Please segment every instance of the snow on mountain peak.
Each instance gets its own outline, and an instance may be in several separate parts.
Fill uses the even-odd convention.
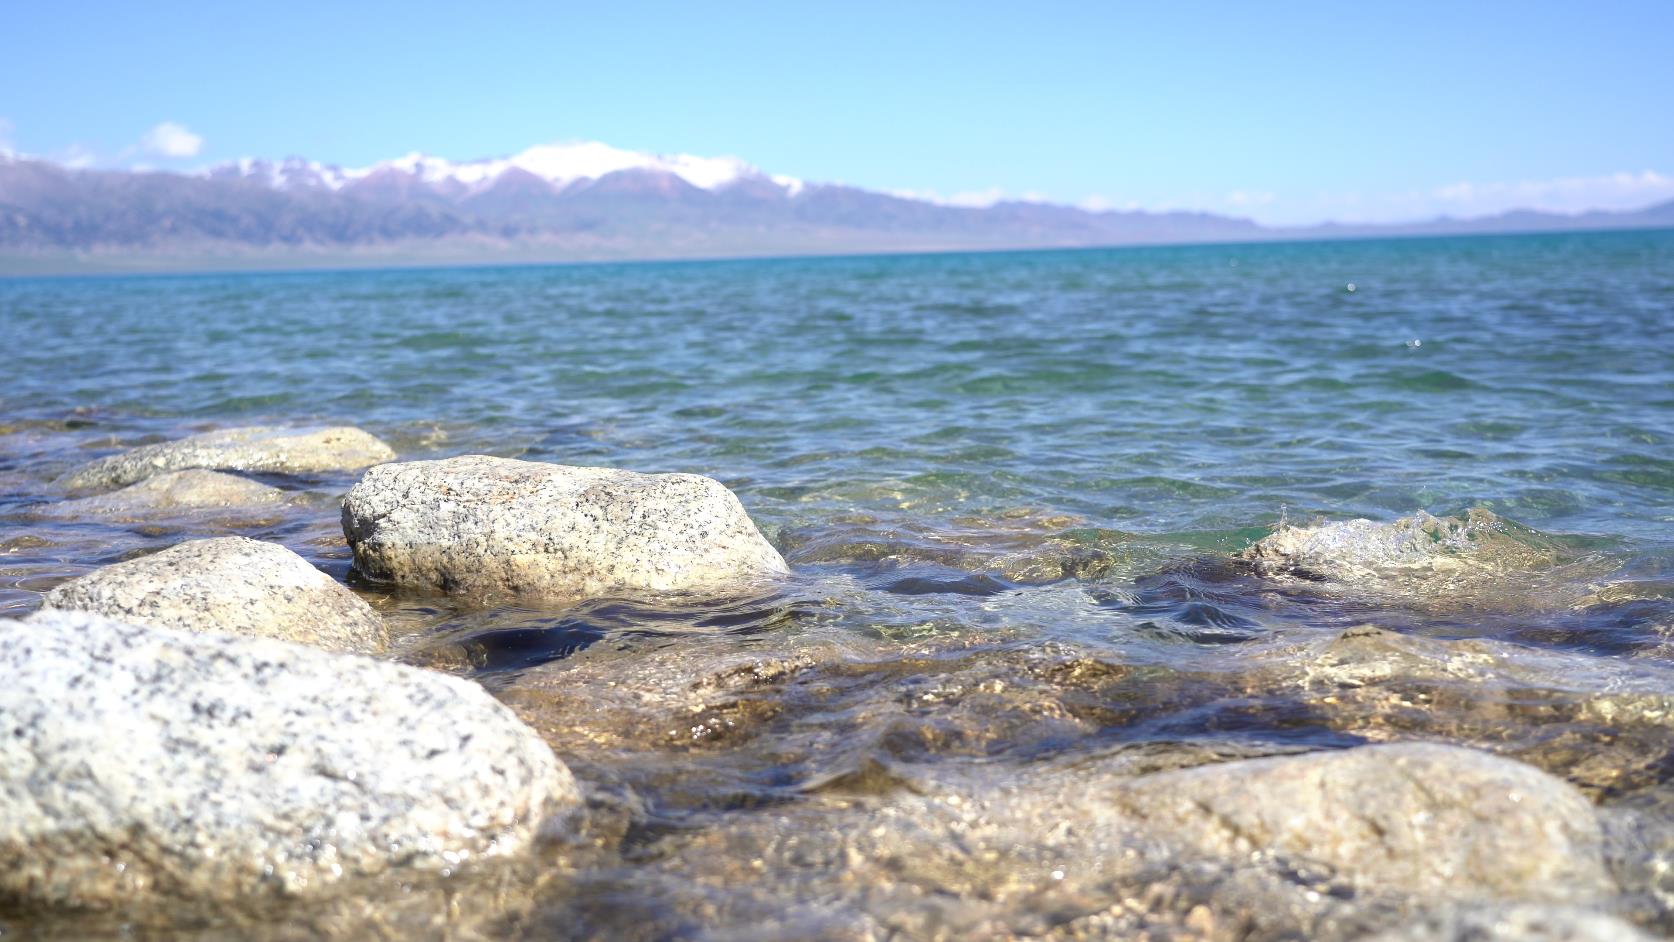
[[[416,152],[361,168],[343,168],[293,158],[279,163],[248,158],[210,170],[209,174],[232,174],[283,189],[320,185],[335,190],[351,182],[385,170],[410,174],[431,185],[455,184],[469,191],[485,188],[509,169],[517,169],[535,175],[560,188],[579,181],[594,180],[616,171],[640,169],[672,173],[697,188],[714,191],[744,179],[767,177],[761,171],[736,157],[701,157],[687,154],[661,155],[619,149],[598,141],[540,144],[508,157],[457,162]],[[767,178],[793,196],[803,188],[802,180],[777,174]]]
[[[610,173],[630,169],[648,169],[673,173],[696,187],[713,190],[747,176],[760,173],[740,159],[730,157],[706,158],[684,154],[664,156],[623,150],[598,142],[537,145],[503,161],[492,161],[517,167],[560,185],[583,179],[595,179]]]

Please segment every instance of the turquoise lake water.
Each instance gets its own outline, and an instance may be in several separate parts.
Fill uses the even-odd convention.
[[[835,741],[874,743],[832,758],[771,722],[745,744],[703,753],[713,777],[671,782],[659,746],[627,740],[573,762],[585,780],[652,798],[668,841],[748,815],[752,802],[878,760],[910,779],[913,769],[970,760],[1027,764],[1081,749],[1196,741],[1261,752],[1353,744],[1392,730],[1383,716],[1336,721],[1228,680],[1248,661],[1369,621],[1418,638],[1492,640],[1597,666],[1668,663],[1674,634],[1674,231],[687,263],[0,281],[0,339],[9,365],[0,388],[0,612],[26,613],[53,584],[114,560],[228,529],[285,543],[358,589],[403,627],[408,660],[442,664],[516,695],[525,673],[652,651],[777,652],[830,643],[878,668],[861,687],[897,699],[929,675],[978,669],[964,662],[908,672],[888,666],[901,645],[994,645],[995,656],[1052,643],[1079,657],[1157,669],[1127,720],[1081,716],[1074,731],[998,723],[979,749],[963,713],[934,717],[970,749],[867,740],[865,721],[821,727]],[[610,599],[559,612],[513,607],[482,611],[360,584],[337,529],[335,500],[356,476],[266,481],[305,493],[303,503],[263,521],[42,521],[56,475],[98,455],[219,426],[358,424],[413,459],[477,452],[551,462],[710,474],[731,487],[798,574],[783,598],[703,609]],[[1281,522],[1462,514],[1485,509],[1563,562],[1478,591],[1328,592],[1262,580],[1235,557]],[[667,887],[638,886],[631,854],[576,872],[613,875],[615,893],[542,904],[606,929],[649,898],[694,919]],[[1412,734],[1503,750],[1563,775],[1536,722],[1488,733],[1462,712]],[[791,708],[777,700],[774,715],[817,725],[854,702]],[[1600,801],[1664,787],[1649,771]]]

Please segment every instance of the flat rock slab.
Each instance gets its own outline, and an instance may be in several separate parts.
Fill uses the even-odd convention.
[[[1230,860],[1266,853],[1296,863],[1324,864],[1354,882],[1443,897],[1567,901],[1593,899],[1614,890],[1603,863],[1601,829],[1591,803],[1572,786],[1531,766],[1463,747],[1410,743],[1233,762],[1141,777],[1119,792],[1118,800],[1128,811],[1203,854]]]
[[[786,575],[787,564],[756,528],[736,497],[715,479],[690,474],[645,474],[611,469],[571,467],[482,456],[466,456],[444,460],[387,464],[372,469],[351,489],[343,505],[342,523],[359,571],[371,579],[433,591],[471,595],[570,599],[618,593],[726,591],[727,587]]]
[[[0,823],[0,899],[96,908],[163,898],[229,902],[326,895],[351,881],[394,872],[439,872],[524,848],[546,817],[580,800],[569,771],[541,740],[479,686],[468,681],[387,662],[313,650],[276,641],[187,634],[126,624],[85,613],[50,612],[0,624]]]
[[[92,612],[128,622],[169,629],[277,639],[344,652],[375,653],[388,647],[388,629],[375,611],[357,596],[286,547],[239,536],[190,541],[151,555],[108,566],[56,587],[43,599],[45,608]]]
[[[50,504],[35,511],[41,516],[68,519],[82,518],[139,519],[162,515],[221,510],[245,511],[276,507],[290,498],[285,491],[236,475],[204,469],[188,469],[160,474],[108,493]]]
[[[131,484],[166,472],[193,468],[295,474],[356,470],[395,459],[395,454],[389,446],[361,429],[350,427],[306,428],[248,427],[208,432],[181,440],[144,446],[91,462],[61,477],[56,484],[70,491],[106,490]]]

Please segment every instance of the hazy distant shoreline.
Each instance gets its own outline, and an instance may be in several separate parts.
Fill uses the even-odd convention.
[[[199,254],[107,252],[0,253],[0,279],[43,277],[222,274],[482,268],[564,265],[688,263],[806,259],[987,254],[1343,242],[1626,233],[1674,229],[1674,221],[1613,226],[1475,231],[1409,231],[1403,226],[1352,227],[1329,225],[1297,230],[1274,229],[1246,238],[1088,244],[1024,244],[966,245],[914,244],[894,246],[847,245],[745,249],[719,253],[567,251],[515,245],[499,251],[465,251],[449,244],[425,243],[398,246],[320,247],[319,251],[266,251],[239,246]]]

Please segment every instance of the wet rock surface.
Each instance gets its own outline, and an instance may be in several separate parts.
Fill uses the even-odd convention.
[[[1581,909],[1523,905],[1497,908],[1474,908],[1429,915],[1410,924],[1379,932],[1367,938],[1367,942],[1526,942],[1647,942],[1652,938],[1631,924],[1614,915]]]
[[[1668,723],[1668,669],[1656,658],[1608,658],[1549,646],[1412,633],[1400,606],[1382,610],[1393,627],[1331,626],[1369,612],[1234,559],[1170,565],[1131,580],[1119,605],[1073,581],[1015,588],[982,600],[993,627],[977,632],[899,619],[873,576],[792,580],[780,592],[736,600],[598,599],[574,605],[441,609],[402,658],[482,680],[589,785],[562,843],[504,863],[492,886],[466,882],[476,907],[445,912],[421,894],[310,908],[308,925],[327,935],[448,931],[463,937],[953,939],[981,937],[1254,939],[1463,938],[1541,939],[1551,925],[1584,937],[1626,927],[1674,930],[1674,898],[1656,861],[1674,860],[1674,832],[1659,800]],[[1259,627],[1237,643],[1192,643],[1145,626],[1186,618],[1206,601]],[[1064,607],[1055,631],[1018,622],[1017,609],[1044,596]],[[1265,605],[1312,605],[1308,625],[1274,623]],[[1129,632],[1121,655],[1088,636],[1114,619]],[[912,597],[918,613],[965,602],[953,594]],[[276,927],[219,919],[249,937],[284,938]],[[1419,772],[1384,775],[1401,755]],[[1182,779],[1216,783],[1195,794]],[[1527,797],[1508,808],[1508,786]]]
[[[759,927],[817,938],[952,938],[1025,935],[1058,938],[1346,939],[1423,925],[1436,937],[1541,938],[1537,923],[1486,917],[1485,900],[1589,903],[1600,908],[1551,910],[1588,933],[1638,921],[1669,929],[1670,897],[1652,865],[1674,842],[1647,837],[1658,813],[1616,804],[1661,779],[1647,769],[1599,790],[1604,768],[1644,768],[1669,721],[1657,707],[1624,713],[1668,678],[1662,668],[1483,641],[1440,641],[1362,625],[1325,638],[1201,650],[1194,670],[1119,660],[1086,645],[1032,640],[1025,632],[888,642],[824,630],[818,607],[767,639],[727,636],[645,643],[605,639],[563,660],[519,673],[501,696],[613,798],[596,807],[592,832],[635,861],[637,892],[667,918],[637,926],[611,907],[557,893],[515,924],[522,930],[589,924],[598,934],[660,939],[699,924],[724,934]],[[1580,754],[1595,757],[1581,769],[1587,796],[1565,781]],[[1593,805],[1602,796],[1610,827],[1601,827]],[[1627,725],[1599,721],[1603,710]]]
[[[138,907],[162,899],[258,906],[265,900],[325,896],[384,874],[447,872],[525,850],[546,818],[577,803],[576,785],[552,751],[476,685],[429,672],[270,641],[184,634],[124,624],[84,613],[44,612],[25,621],[0,621],[1,712],[9,729],[0,739],[0,847],[9,863],[0,873],[0,898],[10,906]]]
[[[624,592],[722,591],[787,574],[785,562],[756,528],[734,495],[714,479],[688,474],[649,475],[611,469],[570,467],[481,456],[392,464],[371,470],[352,488],[343,504],[343,525],[359,571],[371,579],[413,588],[475,596],[570,599]]]
[[[201,469],[300,474],[354,470],[393,460],[396,455],[387,445],[361,429],[343,426],[322,428],[290,428],[259,426],[207,432],[179,440],[143,446],[85,464],[59,477],[57,485],[72,492],[107,490],[128,485],[169,471]]]
[[[1355,883],[1388,885],[1406,892],[1446,897],[1568,900],[1597,898],[1615,890],[1603,867],[1601,831],[1590,802],[1573,787],[1530,766],[1467,749],[1431,744],[1409,743],[1222,764],[1146,777],[1118,793],[1118,801],[1132,813],[1215,859],[1234,859],[1253,854],[1272,855],[1293,865],[1325,865]]]
[[[190,469],[162,473],[108,493],[43,505],[38,511],[41,515],[64,519],[89,517],[119,520],[139,520],[179,513],[223,511],[259,511],[270,508],[288,499],[286,492],[253,480],[222,472],[200,469]]]
[[[1461,515],[1436,517],[1424,512],[1385,523],[1360,518],[1308,526],[1282,525],[1239,555],[1267,577],[1322,582],[1335,591],[1373,597],[1407,597],[1415,608],[1444,609],[1466,604],[1506,607],[1540,608],[1574,603],[1587,579],[1606,576],[1609,566],[1582,549],[1499,516],[1484,508],[1473,508]]]
[[[166,550],[99,569],[55,588],[43,600],[44,608],[91,612],[127,622],[177,630],[275,639],[351,653],[377,653],[389,645],[389,632],[383,620],[365,602],[286,547],[241,537],[226,537],[185,542]]]

